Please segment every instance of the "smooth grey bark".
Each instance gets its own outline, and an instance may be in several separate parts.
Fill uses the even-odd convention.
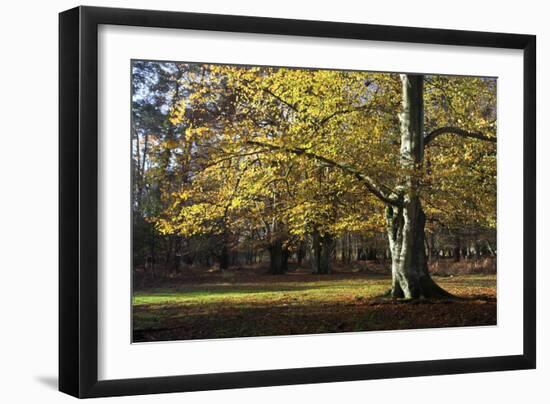
[[[423,75],[402,75],[401,76],[402,86],[402,112],[400,116],[401,128],[401,135],[400,164],[405,174],[401,183],[396,189],[395,194],[400,203],[394,205],[388,204],[386,210],[386,223],[392,261],[392,286],[391,293],[392,297],[411,299],[451,296],[433,281],[429,273],[425,248],[425,223],[426,219],[419,196],[419,183],[416,172],[422,166],[424,150],[423,119]]]

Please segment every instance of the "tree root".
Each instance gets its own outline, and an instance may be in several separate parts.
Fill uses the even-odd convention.
[[[408,298],[404,297],[395,297],[391,288],[382,294],[375,297],[382,299],[391,299],[392,301],[406,303],[416,303],[443,302],[462,301],[470,299],[455,295],[445,290],[438,285],[429,277],[429,281],[422,282],[422,290],[417,297]]]

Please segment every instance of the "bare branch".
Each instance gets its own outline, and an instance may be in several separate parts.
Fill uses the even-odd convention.
[[[280,96],[276,94],[267,88],[262,88],[262,92],[263,91],[271,96],[281,103],[287,106],[293,110],[297,112],[299,112],[298,107],[295,105],[285,100]]]
[[[324,125],[329,121],[337,116],[342,115],[369,110],[372,106],[369,104],[364,106],[353,108],[336,111],[328,115],[320,120],[318,126],[322,126]]]
[[[207,168],[215,166],[222,163],[223,162],[234,159],[235,158],[240,158],[253,155],[261,154],[266,152],[269,150],[256,150],[254,151],[246,153],[230,154],[229,154],[219,159],[209,163],[204,166],[204,168]]]
[[[287,147],[250,140],[245,143],[252,145],[259,146],[279,151],[283,151],[297,155],[300,155],[324,163],[331,167],[337,168],[347,174],[352,176],[363,183],[369,191],[383,202],[389,204],[396,206],[400,205],[398,198],[391,196],[391,193],[383,190],[374,180],[360,172],[359,170],[349,165],[338,162],[316,154],[304,148],[292,147]]]
[[[451,134],[467,138],[472,138],[495,143],[497,142],[497,138],[488,136],[478,132],[470,132],[460,128],[448,126],[449,127],[442,127],[434,130],[428,134],[424,138],[424,144],[427,145],[437,137],[444,134]]]

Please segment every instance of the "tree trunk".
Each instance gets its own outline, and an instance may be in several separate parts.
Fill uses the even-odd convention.
[[[219,261],[219,266],[220,270],[227,270],[229,267],[229,255],[228,251],[227,244],[224,242],[221,249]]]
[[[151,278],[155,279],[156,253],[156,243],[155,232],[153,227],[151,227],[150,241],[150,245],[151,261],[150,270]]]
[[[488,250],[491,257],[495,257],[496,255],[496,254],[489,241],[486,241],[486,245]]]
[[[352,234],[349,234],[348,232],[347,239],[347,259],[346,264],[350,264],[352,261]]]
[[[270,266],[269,273],[274,275],[278,275],[283,274],[287,272],[288,262],[288,251],[283,245],[282,240],[274,240],[270,245],[268,249],[270,256]]]
[[[173,244],[174,241],[172,236],[168,234],[167,239],[167,247],[166,251],[165,262],[164,264],[166,269],[170,269],[170,264],[172,260]]]
[[[432,248],[430,244],[430,243],[426,237],[425,242],[425,250],[428,263],[432,261]]]
[[[312,245],[311,250],[311,264],[313,273],[319,273],[320,263],[321,248],[321,244],[320,235],[318,230],[314,230],[311,235],[311,241]]]
[[[346,237],[344,233],[340,239],[340,243],[339,241],[340,247],[340,259],[342,264],[345,264],[346,260],[346,255],[345,257],[346,249]]]
[[[298,245],[297,254],[297,263],[298,267],[302,267],[303,259],[305,254],[304,253],[304,248],[303,241],[300,241]]]
[[[413,198],[405,207],[399,208],[388,206],[386,212],[387,229],[392,260],[392,284],[391,295],[395,298],[401,298],[414,299],[422,297],[428,298],[445,297],[450,296],[447,292],[440,288],[432,279],[428,271],[427,259],[424,247],[425,233],[425,216],[419,198]]]
[[[461,241],[459,236],[456,236],[455,241],[455,245],[454,249],[453,256],[455,262],[460,262],[461,258]]]
[[[328,234],[321,235],[319,231],[315,230],[312,234],[312,257],[311,261],[313,273],[320,274],[329,274],[332,270],[332,257],[335,245],[333,237]]]
[[[372,261],[376,261],[377,259],[377,249],[373,247],[368,247],[367,249],[366,256],[367,260]]]
[[[401,75],[403,87],[402,113],[400,117],[401,123],[401,166],[405,174],[402,182],[395,192],[400,202],[396,206],[388,205],[386,209],[386,220],[392,263],[392,284],[391,295],[395,298],[401,298],[414,299],[422,297],[429,298],[451,296],[433,281],[429,273],[425,248],[425,223],[426,219],[419,196],[419,184],[417,170],[421,167],[424,149],[423,126],[423,75]]]
[[[327,274],[331,273],[332,268],[331,267],[333,251],[334,251],[334,241],[331,235],[326,234],[322,237],[321,248],[321,252],[319,266],[319,272],[317,273],[323,274]]]

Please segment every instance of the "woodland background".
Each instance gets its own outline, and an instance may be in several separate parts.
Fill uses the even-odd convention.
[[[132,185],[134,269],[147,267],[148,277],[184,271],[187,265],[217,266],[221,269],[264,261],[267,253],[272,275],[286,272],[288,260],[309,260],[313,273],[328,273],[336,257],[344,264],[362,260],[388,260],[391,255],[387,241],[384,202],[376,195],[399,184],[407,169],[400,167],[400,140],[401,82],[398,74],[215,65],[191,63],[134,61],[132,68]],[[454,261],[496,256],[496,111],[497,79],[491,78],[426,75],[423,79],[423,109],[426,144],[419,179],[419,191],[427,218],[425,246],[429,260],[449,257]],[[373,192],[365,176],[382,190]],[[436,137],[429,132],[452,127]]]

